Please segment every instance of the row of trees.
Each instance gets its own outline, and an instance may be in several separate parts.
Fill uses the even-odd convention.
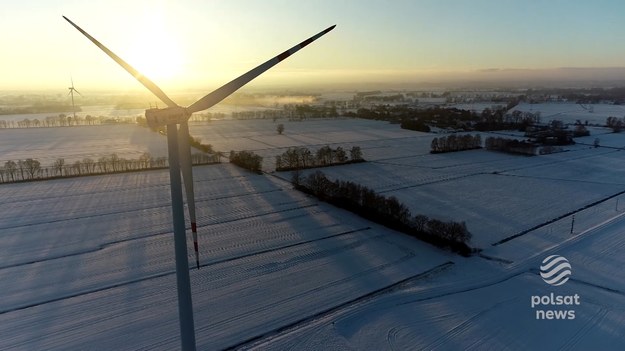
[[[400,123],[402,128],[426,132],[430,132],[430,126],[435,126],[441,128],[447,128],[484,131],[494,130],[513,129],[525,130],[528,126],[540,124],[540,112],[529,112],[515,111],[507,113],[508,109],[514,106],[519,101],[514,101],[505,106],[494,106],[490,108],[485,108],[481,113],[455,108],[434,107],[426,108],[419,108],[408,106],[394,106],[380,105],[367,108],[360,108],[355,112],[345,112],[343,116],[386,121],[393,123]]]
[[[236,165],[254,172],[258,173],[262,173],[262,163],[263,159],[261,156],[254,153],[250,151],[241,151],[239,152],[231,151],[229,156],[230,162]]]
[[[83,125],[97,125],[108,124],[131,123],[133,118],[118,118],[104,117],[102,116],[98,117],[87,115],[84,118],[80,116],[76,116],[76,118],[63,114],[56,116],[49,116],[42,119],[41,120],[36,118],[32,119],[27,118],[18,121],[12,120],[0,120],[0,128],[26,128],[49,127],[61,127]]]
[[[331,181],[319,170],[301,179],[295,171],[293,182],[296,188],[313,195],[322,200],[351,211],[365,218],[410,235],[440,247],[448,247],[457,252],[466,255],[471,254],[471,249],[468,245],[472,236],[464,222],[445,222],[422,215],[412,216],[410,210],[395,197],[387,197],[377,193],[373,190],[359,184],[347,181]]]
[[[487,150],[500,151],[511,153],[528,155],[532,156],[536,155],[536,150],[537,148],[535,144],[524,141],[520,141],[516,139],[512,139],[499,137],[488,137],[485,141],[485,147]]]
[[[241,111],[236,111],[231,113],[231,117],[234,119],[270,119],[275,120],[279,119],[300,120],[311,118],[333,118],[338,116],[339,114],[335,106],[320,106],[305,104],[301,105],[295,104],[285,104],[282,109],[270,109]]]
[[[446,137],[434,138],[431,143],[431,153],[440,153],[451,152],[475,149],[481,148],[482,141],[480,134],[476,134],[473,136],[468,134],[462,135],[458,135],[452,134]]]
[[[525,112],[516,110],[511,113],[507,113],[507,107],[501,107],[497,108],[486,108],[479,114],[479,118],[475,122],[473,129],[481,131],[506,130],[511,130],[515,129],[521,131],[525,131],[528,127],[539,124],[541,120],[541,115],[539,111],[533,112],[525,111]]]
[[[122,158],[114,153],[108,156],[101,157],[96,160],[90,158],[86,158],[72,162],[66,162],[64,158],[57,158],[52,165],[43,167],[39,161],[34,159],[29,158],[25,160],[11,161],[6,161],[0,168],[0,183],[34,180],[41,180],[60,177],[68,177],[136,171],[150,169],[163,168],[168,166],[168,159],[164,157],[153,158],[147,151],[136,159],[128,159]],[[197,153],[190,155],[193,165],[217,163],[219,161],[216,155],[205,154],[201,153]]]
[[[327,145],[320,148],[314,153],[309,149],[305,147],[294,147],[290,148],[280,155],[276,156],[276,170],[280,171],[295,170],[333,165],[349,163],[364,162],[361,148],[357,146],[353,146],[349,151],[349,157],[347,151],[340,146],[334,149]]]

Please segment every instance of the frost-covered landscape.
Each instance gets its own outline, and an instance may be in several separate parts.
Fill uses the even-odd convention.
[[[623,349],[625,317],[624,233],[625,195],[625,136],[598,126],[561,152],[530,157],[483,150],[430,154],[430,143],[439,135],[401,129],[398,124],[350,118],[333,118],[298,121],[242,120],[225,119],[190,123],[191,134],[221,152],[248,150],[263,156],[263,174],[254,174],[227,163],[194,167],[201,269],[190,269],[197,349],[312,350],[528,349]],[[168,171],[163,169],[0,185],[0,281],[0,350],[97,350],[176,349],[180,347]],[[293,189],[290,172],[275,172],[275,157],[291,147],[302,146],[315,150],[324,146],[361,147],[366,162],[321,168],[330,179],[353,181],[400,200],[414,214],[465,222],[473,236],[470,245],[476,252],[467,258],[387,228]],[[20,128],[0,130],[0,153],[6,160],[34,157],[40,160],[96,158],[114,152],[129,158],[148,152],[155,156],[166,156],[165,136],[138,125],[103,125],[56,128]],[[572,266],[572,278],[563,286],[549,286],[540,277],[541,260],[550,255],[564,255]],[[580,305],[532,306],[532,297],[553,295],[580,295]],[[530,108],[579,120],[577,115],[566,115],[575,104],[533,104]],[[536,309],[574,311],[575,319],[538,320]],[[192,242],[188,240],[190,267],[194,266]],[[276,133],[276,123],[284,123],[284,133]],[[591,146],[595,137],[602,139],[600,148]],[[597,107],[592,114],[610,114]],[[481,132],[483,138],[501,133]]]

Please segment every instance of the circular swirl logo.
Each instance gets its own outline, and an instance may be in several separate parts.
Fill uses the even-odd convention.
[[[552,255],[547,257],[542,261],[542,265],[540,267],[540,274],[544,281],[549,284],[553,286],[558,286],[563,284],[567,282],[572,273],[571,270],[571,266],[566,258],[556,255]]]

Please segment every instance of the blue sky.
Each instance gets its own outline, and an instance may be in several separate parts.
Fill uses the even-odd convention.
[[[336,82],[410,82],[489,77],[485,70],[506,70],[512,78],[519,68],[526,75],[529,70],[541,73],[563,67],[583,67],[602,68],[625,67],[625,47],[620,39],[625,31],[625,1],[557,1],[461,0],[383,1],[329,0],[305,1],[268,0],[258,1],[141,0],[77,1],[63,0],[29,1],[5,1],[0,12],[0,45],[4,48],[0,60],[0,89],[46,89],[64,85],[71,75],[84,86],[106,88],[122,86],[131,89],[138,87],[129,76],[63,20],[60,15],[67,16],[164,87],[179,88],[215,87],[313,34],[333,24],[338,24],[335,30],[262,77],[256,84],[320,84]]]

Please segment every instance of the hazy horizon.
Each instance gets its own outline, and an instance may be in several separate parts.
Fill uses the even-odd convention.
[[[339,90],[350,91],[375,90],[379,89],[387,90],[474,89],[485,89],[562,88],[591,88],[600,87],[605,88],[625,86],[625,67],[598,68],[584,67],[564,67],[551,69],[528,69],[496,68],[467,72],[450,72],[437,74],[399,73],[389,73],[386,77],[380,73],[364,74],[353,79],[331,80],[317,79],[305,81],[271,80],[259,82],[242,88],[241,93],[289,92],[296,91],[311,92]],[[84,94],[150,94],[144,87],[131,81],[119,86],[105,86],[82,81],[74,77],[75,87]],[[65,94],[70,83],[61,82],[58,86],[39,85],[6,87],[0,85],[0,93],[30,93]],[[182,94],[190,92],[210,92],[228,81],[218,83],[190,85],[186,87],[171,87],[166,91],[170,94]]]
[[[375,85],[406,87],[430,85],[503,84],[613,84],[625,80],[625,48],[617,44],[625,27],[618,14],[625,10],[625,4],[607,0],[590,3],[551,2],[528,1],[522,2],[482,0],[471,2],[453,0],[441,1],[337,1],[321,0],[305,3],[294,3],[280,0],[262,1],[173,1],[121,0],[77,3],[65,0],[37,1],[37,10],[33,11],[32,1],[6,4],[2,13],[0,45],[8,49],[0,59],[0,90],[23,91],[66,90],[72,76],[78,90],[136,91],[144,88],[60,17],[67,16],[168,92],[193,89],[208,90],[216,88],[297,43],[331,25],[338,25],[335,30],[255,80],[247,89],[263,87],[366,89]]]

